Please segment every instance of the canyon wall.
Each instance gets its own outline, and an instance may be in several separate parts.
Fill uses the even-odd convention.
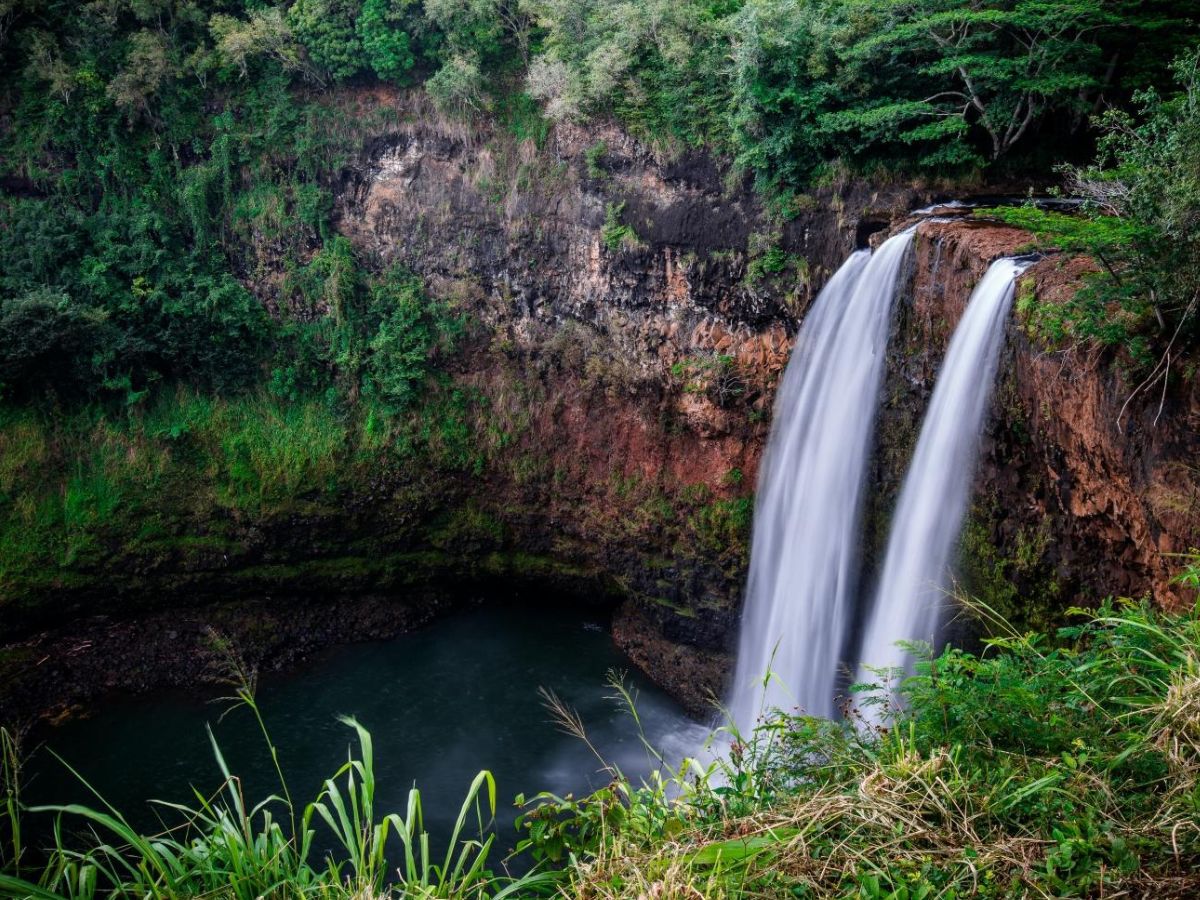
[[[620,602],[614,633],[633,660],[698,712],[723,685],[745,577],[755,473],[767,437],[773,396],[798,324],[820,285],[852,249],[940,196],[930,185],[829,185],[795,202],[785,225],[769,215],[749,185],[703,154],[656,152],[614,128],[558,127],[541,147],[498,131],[477,132],[416,115],[371,142],[337,177],[337,226],[370,266],[402,261],[467,318],[467,339],[447,369],[462,406],[456,421],[479,452],[470,467],[384,467],[351,489],[262,522],[219,512],[175,528],[187,538],[150,553],[116,546],[104,564],[63,578],[52,594],[26,597],[3,628],[6,639],[24,641],[21,659],[50,658],[64,646],[48,626],[87,612],[129,616],[171,604],[192,609],[243,595],[338,605],[363,596],[404,597],[430,584],[468,585],[488,580]],[[1200,404],[1194,376],[1160,396],[1137,396],[1116,422],[1130,389],[1106,357],[1044,352],[1016,317],[1010,333],[963,547],[963,585],[1020,623],[1043,624],[1069,605],[1109,594],[1150,595],[1169,606],[1189,600],[1170,580],[1176,553],[1200,543],[1195,433]],[[865,558],[873,564],[945,346],[973,286],[993,258],[1023,249],[1028,237],[1011,228],[962,220],[921,224],[891,341]],[[1022,297],[1056,303],[1074,289],[1081,265],[1050,258],[1037,263],[1022,280]],[[373,607],[363,614],[363,636],[388,631]]]
[[[1200,485],[1194,465],[1200,410],[1200,381],[1180,366],[1167,387],[1139,393],[1115,356],[1085,349],[1049,350],[1026,325],[1034,305],[1061,303],[1076,291],[1090,266],[1086,260],[1050,256],[1035,263],[1021,278],[980,463],[974,506],[963,536],[961,575],[965,589],[1022,625],[1048,626],[1067,605],[1091,605],[1106,596],[1152,597],[1166,607],[1178,607],[1195,599],[1171,580],[1182,564],[1177,556],[1200,543]],[[993,258],[1027,252],[1030,237],[1019,230],[976,220],[926,223],[919,227],[913,273],[893,342],[878,474],[883,499],[893,494],[918,423],[917,416],[932,389],[938,363],[973,287]]]
[[[702,155],[662,159],[617,130],[559,128],[545,148],[450,139],[416,125],[378,141],[348,178],[341,227],[358,245],[383,260],[399,259],[427,277],[440,295],[461,297],[484,325],[489,342],[467,358],[458,377],[492,396],[530,398],[528,432],[511,450],[516,458],[539,447],[557,476],[551,492],[525,489],[501,473],[492,488],[510,510],[521,509],[521,535],[552,555],[594,567],[616,578],[627,601],[616,636],[642,666],[692,699],[719,686],[736,620],[746,560],[744,521],[726,538],[683,526],[689,491],[719,504],[748,496],[766,436],[768,412],[796,325],[820,284],[853,247],[935,197],[932,190],[903,185],[872,193],[859,186],[823,190],[786,226],[774,226],[752,193]],[[1112,359],[1099,354],[1045,352],[1018,322],[1012,326],[981,459],[975,502],[963,536],[962,586],[1020,625],[1046,626],[1069,604],[1094,602],[1105,595],[1151,596],[1167,606],[1186,601],[1171,579],[1179,554],[1200,541],[1196,473],[1189,461],[1195,449],[1196,381],[1171,386],[1160,416],[1158,396],[1136,396],[1116,422],[1131,388]],[[948,339],[976,282],[992,259],[1027,249],[1027,234],[967,218],[922,224],[893,335],[866,554],[870,573]],[[1078,284],[1083,264],[1049,257],[1022,278],[1022,301],[1061,302]],[[640,490],[659,497],[658,514],[629,499]],[[564,334],[579,350],[572,362],[562,363]],[[725,356],[732,372],[713,368]]]
[[[909,208],[931,200],[932,191],[902,185],[875,192],[861,185],[827,188],[801,202],[800,214],[782,225],[769,216],[751,187],[705,155],[660,156],[614,128],[558,127],[542,149],[497,135],[471,136],[433,130],[419,121],[375,142],[346,176],[338,228],[379,265],[398,260],[427,279],[435,295],[453,298],[478,326],[481,337],[459,362],[456,379],[485,396],[492,423],[475,426],[511,436],[480,492],[489,517],[511,524],[520,544],[573,566],[603,573],[626,601],[616,624],[616,637],[636,662],[699,709],[723,684],[746,571],[752,492],[777,382],[788,359],[792,337],[816,290],[855,246]]]

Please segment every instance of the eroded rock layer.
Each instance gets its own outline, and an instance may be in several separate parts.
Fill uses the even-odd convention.
[[[725,678],[746,569],[754,478],[768,433],[772,400],[797,326],[818,287],[856,245],[936,198],[934,191],[903,186],[874,191],[860,185],[826,188],[800,203],[800,215],[777,225],[748,186],[705,155],[659,155],[615,129],[558,128],[543,147],[416,118],[375,141],[341,174],[337,224],[369,265],[404,262],[469,319],[468,337],[448,374],[465,399],[460,422],[481,452],[474,468],[391,472],[338,496],[305,499],[304,509],[265,521],[242,518],[178,526],[221,537],[146,555],[114,547],[109,561],[15,607],[5,637],[19,647],[50,646],[34,633],[84,612],[117,617],[261,594],[337,604],[352,596],[411,596],[415,585],[496,579],[621,602],[614,635],[635,661],[698,711]],[[1012,326],[963,545],[963,585],[1018,621],[1042,624],[1064,607],[1108,594],[1151,595],[1167,606],[1187,600],[1171,580],[1175,554],[1200,543],[1200,489],[1194,464],[1200,399],[1194,377],[1133,399],[1117,364],[1101,355],[1043,352],[1017,322]],[[893,334],[864,556],[868,578],[948,339],[974,284],[994,257],[1022,251],[1028,236],[1014,229],[963,219],[921,224]],[[1076,288],[1082,264],[1049,257],[1028,270],[1018,296],[1057,303]]]

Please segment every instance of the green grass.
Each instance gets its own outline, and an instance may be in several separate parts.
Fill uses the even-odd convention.
[[[109,412],[91,406],[71,413],[43,414],[31,410],[5,411],[0,427],[0,496],[7,501],[0,512],[0,596],[17,589],[24,574],[47,567],[71,567],[102,551],[107,542],[134,543],[166,537],[146,528],[160,518],[204,523],[214,509],[263,518],[281,514],[303,502],[305,497],[334,491],[349,452],[354,428],[319,401],[285,402],[264,393],[244,395],[225,400],[182,390],[164,395],[145,410]]]
[[[341,450],[347,445],[348,433],[346,425],[331,413],[327,406],[319,403],[287,404],[267,400],[223,405],[213,425],[220,438],[220,450],[214,461],[223,468],[222,478],[231,502],[243,506],[281,505],[306,492],[331,489],[335,483]]]
[[[1200,879],[1200,613],[1169,615],[1133,601],[1107,602],[1095,613],[1076,612],[1080,624],[1061,629],[1055,637],[1014,633],[992,641],[981,656],[950,649],[935,659],[925,655],[915,674],[898,685],[900,705],[888,688],[895,674],[882,672],[879,684],[857,686],[857,708],[839,723],[769,711],[750,735],[725,727],[723,757],[705,766],[689,760],[666,777],[635,785],[614,768],[612,785],[587,798],[533,797],[524,819],[526,850],[567,870],[566,895],[594,898],[705,897],[892,898],[1143,896],[1196,896]]]
[[[633,226],[627,223],[622,223],[621,219],[626,205],[624,201],[620,203],[607,203],[605,221],[601,231],[601,239],[610,252],[616,252],[623,248],[635,248],[641,245],[639,239]]]
[[[251,804],[210,731],[210,745],[225,782],[215,796],[197,795],[192,805],[158,802],[165,829],[156,835],[144,835],[77,774],[82,786],[93,792],[96,804],[25,808],[21,801],[21,758],[11,733],[0,728],[0,774],[6,798],[0,821],[0,895],[41,900],[89,900],[102,897],[180,898],[203,897],[225,900],[255,900],[290,897],[355,898],[410,897],[483,900],[548,893],[558,875],[536,870],[517,879],[492,872],[495,833],[491,828],[497,801],[495,782],[489,771],[481,771],[470,784],[444,851],[434,847],[425,828],[421,793],[412,787],[404,811],[377,811],[373,742],[370,733],[352,718],[342,720],[355,734],[358,750],[321,785],[313,801],[299,805],[278,762],[278,751],[254,698],[252,675],[231,651],[229,655],[234,704],[246,706],[256,718],[278,779],[277,792]],[[44,862],[35,863],[22,841],[25,818],[32,815],[56,817],[55,842]],[[323,856],[312,849],[319,828],[336,841],[337,851]],[[66,835],[82,824],[93,842],[76,845]]]

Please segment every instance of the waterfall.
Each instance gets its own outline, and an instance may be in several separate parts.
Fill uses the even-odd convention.
[[[893,519],[885,560],[858,657],[865,667],[903,669],[911,662],[896,641],[935,641],[948,588],[951,558],[970,497],[981,426],[989,404],[1014,289],[1014,280],[1029,264],[1010,258],[994,262],[974,290],[946,353]],[[859,679],[869,682],[874,677],[864,670]]]
[[[896,285],[912,235],[912,228],[886,241],[875,253],[855,252],[819,294],[802,325],[778,394],[771,434],[759,474],[747,592],[743,612],[730,714],[742,733],[749,733],[762,709],[799,707],[811,715],[832,716],[838,670],[853,615],[860,509],[877,408]],[[774,674],[766,686],[761,682],[768,671]]]

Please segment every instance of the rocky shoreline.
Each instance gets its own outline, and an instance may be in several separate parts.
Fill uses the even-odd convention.
[[[53,724],[87,714],[92,705],[107,696],[177,689],[215,697],[227,675],[230,650],[254,672],[283,671],[301,666],[308,656],[331,646],[391,638],[429,624],[437,617],[481,600],[475,595],[416,590],[403,596],[369,595],[323,602],[282,597],[239,600],[164,610],[129,619],[104,616],[84,618],[0,648],[0,723],[23,729],[42,722]]]

